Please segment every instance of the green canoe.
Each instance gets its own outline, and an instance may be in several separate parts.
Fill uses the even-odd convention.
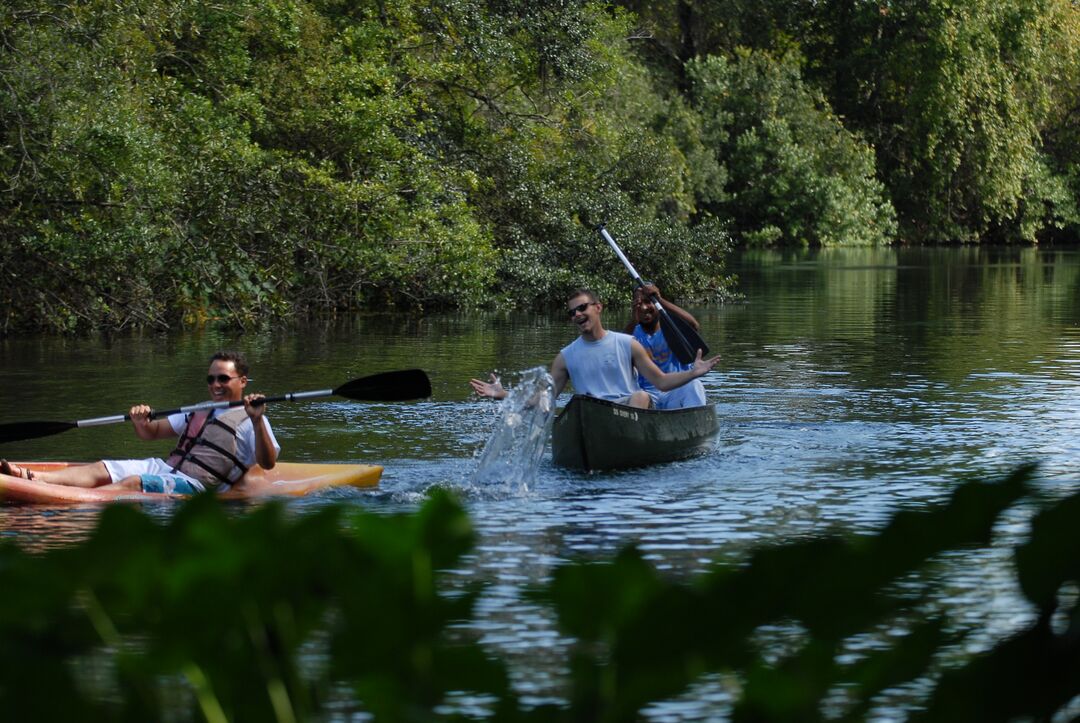
[[[575,395],[554,422],[552,434],[553,463],[573,469],[602,470],[629,468],[674,461],[699,454],[708,449],[718,429],[715,407],[711,405],[677,410],[650,410],[638,409],[582,395]]]

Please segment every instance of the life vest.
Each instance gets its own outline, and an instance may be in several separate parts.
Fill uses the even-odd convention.
[[[237,429],[248,417],[243,407],[224,412],[216,417],[209,411],[199,411],[191,414],[175,448],[166,461],[172,469],[199,480],[210,490],[223,484],[234,482],[249,469],[237,456],[238,438]]]

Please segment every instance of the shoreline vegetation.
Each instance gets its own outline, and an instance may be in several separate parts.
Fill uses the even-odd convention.
[[[1080,687],[1079,494],[1054,498],[1040,492],[1030,464],[997,481],[963,481],[941,505],[897,512],[873,535],[829,534],[754,549],[742,560],[717,560],[706,572],[680,581],[651,567],[640,551],[629,546],[611,558],[563,562],[525,594],[552,613],[567,644],[566,680],[540,704],[530,703],[511,685],[511,669],[496,650],[479,642],[469,624],[485,582],[446,594],[445,578],[473,548],[474,536],[466,511],[444,490],[436,490],[415,513],[385,516],[335,505],[297,517],[276,502],[234,516],[212,495],[195,496],[164,523],[129,505],[109,506],[85,541],[45,552],[29,553],[10,541],[0,541],[0,705],[10,720],[314,720],[360,712],[379,720],[474,719],[556,721],[635,721],[651,705],[694,694],[695,686],[711,681],[723,687],[725,716],[737,721],[866,720],[882,707],[918,721],[1055,720],[1075,710]],[[950,613],[946,566],[1010,544],[1012,565],[1021,602],[1012,629],[989,641],[984,620]],[[1018,513],[1027,520],[1023,534],[1016,530]]]
[[[1080,7],[1069,0],[944,0],[940,2],[809,2],[518,0],[223,0],[142,0],[59,4],[46,0],[13,0],[0,7],[0,335],[197,326],[213,321],[236,325],[374,309],[548,308],[569,288],[588,284],[607,297],[625,294],[625,277],[592,228],[604,222],[648,278],[662,279],[666,294],[691,302],[727,301],[737,291],[725,263],[733,247],[1077,241],[1080,232]]]

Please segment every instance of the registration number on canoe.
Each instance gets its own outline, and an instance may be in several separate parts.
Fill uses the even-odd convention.
[[[630,411],[617,408],[613,408],[612,410],[615,416],[630,419],[633,421],[637,421],[638,415],[636,411]]]

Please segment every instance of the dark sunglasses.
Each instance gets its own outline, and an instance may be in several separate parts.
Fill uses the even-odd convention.
[[[587,302],[574,307],[567,309],[568,318],[574,318],[577,314],[582,313],[590,306],[597,302]]]
[[[212,384],[216,381],[221,384],[228,384],[230,380],[241,378],[239,377],[234,377],[224,374],[219,374],[217,375],[207,375],[206,379],[208,385]]]

